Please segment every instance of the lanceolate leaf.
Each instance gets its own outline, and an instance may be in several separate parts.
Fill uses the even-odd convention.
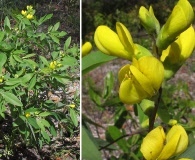
[[[7,102],[8,103],[18,106],[23,106],[23,104],[21,102],[14,94],[7,92],[0,91],[0,93]]]
[[[94,69],[99,66],[109,61],[116,59],[118,57],[109,56],[98,51],[96,52],[91,53],[86,56],[82,58],[82,73],[83,75]]]

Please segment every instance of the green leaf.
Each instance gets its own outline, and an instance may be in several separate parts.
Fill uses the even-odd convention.
[[[54,51],[54,52],[51,53],[53,60],[54,60],[59,56],[59,52]]]
[[[103,64],[112,60],[116,59],[118,57],[109,56],[100,52],[101,51],[96,51],[98,52],[93,52],[82,58],[82,73],[83,75],[94,69],[99,66]]]
[[[42,56],[39,56],[40,60],[42,61],[44,65],[49,66],[49,64],[46,58]]]
[[[28,90],[30,90],[35,86],[37,78],[36,75],[34,76],[33,77],[30,81],[29,85],[28,86]]]
[[[51,34],[49,35],[54,42],[58,44],[60,44],[60,42],[59,38],[58,38],[55,36]]]
[[[40,25],[46,21],[50,19],[52,19],[50,18],[54,15],[53,14],[50,14],[46,15],[42,17],[39,19],[38,24]]]
[[[104,85],[105,83],[103,94],[104,99],[106,99],[110,96],[114,86],[114,78],[112,72],[108,72],[106,75]]]
[[[76,112],[71,108],[70,109],[70,116],[73,122],[73,123],[75,126],[76,128],[78,125],[78,121]]]
[[[106,136],[108,140],[112,141],[117,140],[117,141],[116,142],[121,149],[126,153],[130,152],[129,151],[129,148],[127,146],[127,141],[123,138],[119,140],[118,141],[117,139],[122,137],[123,135],[119,129],[117,127],[113,126],[109,126],[106,131]]]
[[[54,137],[57,136],[57,133],[55,128],[54,125],[51,125],[50,128],[50,132]]]
[[[0,53],[0,73],[2,73],[3,66],[6,62],[7,61],[7,57],[6,54],[2,53]]]
[[[38,115],[41,117],[45,117],[53,114],[50,112],[43,112]]]
[[[24,60],[17,55],[13,55],[13,58],[18,62],[22,63],[23,61]]]
[[[69,38],[65,41],[64,46],[64,51],[65,51],[69,48],[71,41],[71,37],[67,37]]]
[[[22,59],[30,58],[36,55],[35,53],[31,53],[33,54],[29,54],[21,58],[24,58]]]
[[[0,93],[7,102],[14,105],[19,106],[23,106],[23,104],[21,102],[14,94],[7,92],[0,91]]]
[[[41,119],[41,123],[45,126],[49,128],[50,126],[49,122],[47,120],[43,119]]]
[[[181,158],[185,158],[194,159],[195,157],[195,151],[194,153],[195,149],[195,144],[193,144],[187,148],[184,153],[180,154],[180,155],[174,159],[178,159],[177,160]]]
[[[28,116],[27,120],[31,126],[32,125],[35,129],[39,129],[40,128],[37,123],[35,118],[29,117]]]
[[[88,160],[94,160],[95,157],[95,160],[102,160],[101,153],[102,152],[98,151],[98,149],[93,140],[92,139],[92,135],[90,135],[90,134],[85,127],[82,126],[82,158]]]
[[[57,22],[53,27],[51,31],[57,31],[60,25],[60,22]]]
[[[29,74],[25,74],[22,78],[21,76],[21,82],[25,83],[30,81],[34,74],[35,73],[27,73]]]
[[[36,119],[36,121],[38,125],[41,130],[45,130],[44,124],[42,123],[41,119]]]
[[[4,31],[0,31],[0,43],[2,41],[5,35],[5,32]]]
[[[9,18],[6,16],[4,22],[4,27],[6,30],[7,32],[7,27],[10,31],[11,29],[11,27]]]
[[[45,130],[41,130],[41,133],[44,138],[47,142],[50,142],[50,138],[46,131]]]

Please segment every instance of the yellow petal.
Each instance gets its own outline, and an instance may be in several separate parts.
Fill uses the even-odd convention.
[[[116,25],[116,27],[117,33],[121,42],[127,51],[132,55],[134,54],[134,44],[130,33],[126,27],[121,23],[117,22]]]
[[[155,91],[158,91],[163,81],[164,77],[164,68],[162,64],[159,60],[152,56],[145,56],[143,57],[138,60],[139,64],[139,70],[150,80]]]
[[[141,86],[140,88],[140,85],[132,81],[133,80],[129,78],[124,80],[123,81],[120,86],[119,92],[119,96],[121,101],[126,104],[133,104],[138,102],[147,97],[148,95],[142,88]]]
[[[118,36],[116,33],[106,26],[104,26],[102,25],[97,28],[95,32],[94,39],[96,45],[99,50],[106,54],[113,56],[115,56],[126,59],[131,60],[132,55],[125,49]]]
[[[192,24],[188,29],[181,33],[178,40],[181,42],[179,42],[182,47],[181,48],[180,63],[184,62],[192,53],[194,49],[195,35],[194,28],[192,26]]]
[[[140,150],[145,158],[147,160],[156,160],[159,155],[161,152],[163,148],[165,140],[165,134],[163,128],[160,126],[154,129],[146,135],[146,136],[143,141],[141,145],[141,149]]]
[[[126,64],[128,65],[123,66],[118,73],[119,82],[122,83],[122,82],[126,76],[128,76],[130,73],[130,64]]]
[[[175,7],[174,8],[170,16],[165,24],[162,28],[157,38],[157,44],[158,48],[162,49],[166,49],[170,43],[174,42],[177,36],[188,28],[192,23],[194,18],[194,14],[193,9],[188,0],[179,0],[179,1]]]
[[[157,158],[160,160],[166,160],[173,156],[174,156],[174,155],[176,151],[177,145],[178,145],[181,134],[177,132],[174,132],[174,136],[172,136],[169,138],[166,137],[166,142],[165,142],[166,144],[163,149],[159,157]]]
[[[140,86],[141,87],[142,87],[144,91],[148,93],[150,96],[151,98],[155,93],[155,91],[152,86],[151,81],[146,77],[148,76],[146,76],[135,67],[132,65],[130,67],[131,74],[132,72],[133,77],[134,78],[136,79],[134,80],[135,79],[132,80],[135,81],[136,80],[138,82]]]
[[[178,125],[175,125],[171,128],[166,137],[167,140],[171,139],[178,133],[180,134],[180,138],[178,142],[177,149],[176,147],[175,155],[179,154],[186,150],[186,149],[188,145],[188,136],[185,130],[182,126],[177,124]]]
[[[92,46],[90,42],[86,42],[83,46],[82,44],[82,57],[86,56],[91,50],[92,48]]]

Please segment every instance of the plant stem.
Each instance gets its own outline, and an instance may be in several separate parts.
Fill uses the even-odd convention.
[[[157,100],[156,100],[154,108],[152,114],[149,119],[149,132],[153,129],[155,120],[156,114],[157,113],[161,98],[162,92],[162,86],[159,90],[159,95]]]

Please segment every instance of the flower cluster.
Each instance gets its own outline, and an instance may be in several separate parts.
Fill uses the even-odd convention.
[[[62,64],[57,62],[58,61],[52,61],[49,66],[50,69],[55,70],[57,68],[62,67]]]
[[[119,72],[119,78],[120,84],[119,95],[122,102],[129,104],[137,103],[144,99],[149,99],[156,95],[163,81],[171,78],[177,71],[185,61],[192,53],[194,49],[195,45],[195,35],[193,27],[191,25],[194,17],[194,13],[191,4],[186,0],[180,0],[173,9],[172,13],[165,24],[160,29],[160,25],[154,14],[152,7],[150,7],[149,12],[145,7],[141,7],[139,11],[139,16],[142,24],[148,32],[149,34],[154,36],[157,35],[156,46],[159,52],[155,53],[160,57],[159,61],[152,53],[142,46],[138,44],[134,43],[131,35],[127,28],[122,24],[118,22],[116,24],[116,33],[106,26],[102,25],[97,28],[95,32],[94,39],[96,45],[99,50],[108,55],[115,56],[128,60],[132,61],[132,65],[128,64],[121,68]]]
[[[188,145],[188,137],[186,132],[182,126],[177,124],[172,127],[166,135],[162,127],[163,126],[159,126],[154,129],[146,135],[141,146],[141,151],[146,160],[158,160],[156,159],[162,160],[162,159],[166,160],[176,155],[180,154],[184,151],[185,151]]]
[[[21,13],[22,15],[28,19],[29,19],[29,20],[34,18],[34,16],[33,16],[35,12],[36,11],[32,9],[34,8],[30,5],[30,6],[25,7],[28,9],[26,10],[22,10]]]

